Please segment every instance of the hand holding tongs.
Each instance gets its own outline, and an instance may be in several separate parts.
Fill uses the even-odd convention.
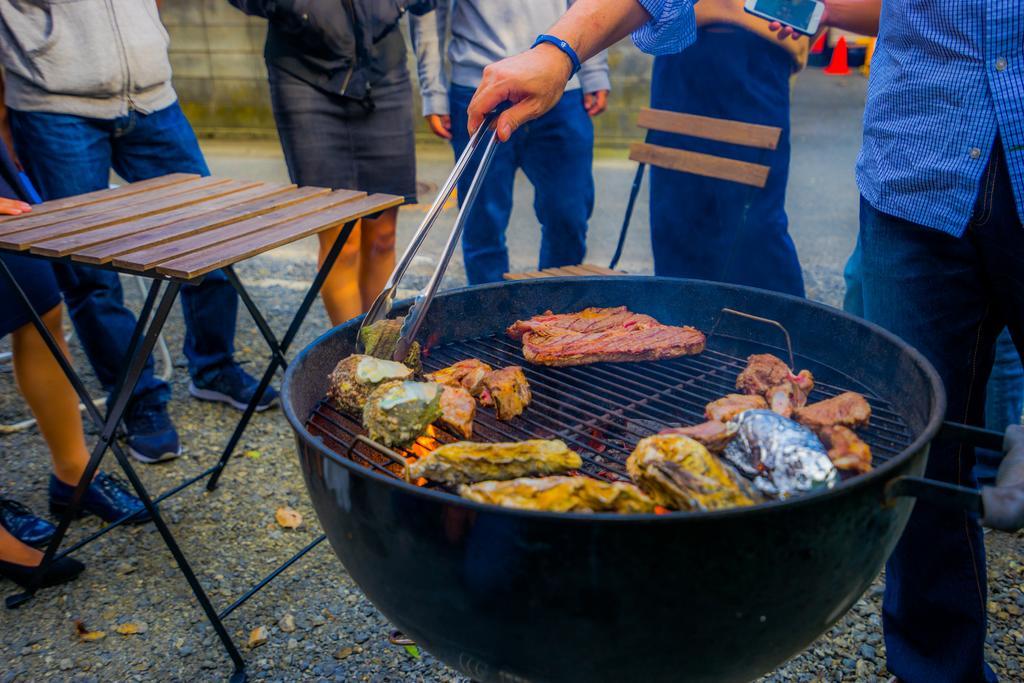
[[[387,317],[391,311],[399,284],[447,200],[470,163],[471,159],[486,136],[487,141],[479,163],[445,246],[426,288],[418,295],[406,315],[392,360],[402,361],[406,356],[417,334],[461,236],[469,212],[486,174],[498,142],[496,133],[491,126],[502,109],[498,108],[487,115],[483,123],[472,136],[466,148],[457,160],[454,167],[391,275],[384,289],[374,302],[361,323],[357,337],[357,352],[365,352],[360,334],[364,328]]]

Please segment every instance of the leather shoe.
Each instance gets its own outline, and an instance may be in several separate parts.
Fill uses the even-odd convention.
[[[85,565],[71,557],[62,557],[49,565],[45,576],[38,587],[50,587],[65,583],[74,579],[84,570]],[[38,566],[27,566],[4,561],[0,561],[0,575],[15,582],[24,588],[28,588],[34,575],[40,570]]]
[[[0,523],[7,531],[21,542],[34,547],[42,547],[48,543],[56,531],[56,527],[52,523],[33,514],[30,509],[18,502],[10,499],[0,498]]]
[[[113,522],[129,515],[135,514],[127,523],[138,524],[150,521],[151,518],[140,499],[130,493],[126,484],[114,476],[98,472],[83,496],[77,515],[94,514],[107,522]],[[63,483],[52,474],[49,482],[50,512],[57,516],[63,515],[69,506],[74,492],[74,486]]]

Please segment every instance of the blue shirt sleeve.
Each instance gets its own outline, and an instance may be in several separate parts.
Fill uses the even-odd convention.
[[[652,16],[652,20],[634,32],[632,38],[636,46],[644,52],[655,55],[676,54],[694,42],[696,35],[696,22],[692,0],[636,0]]]

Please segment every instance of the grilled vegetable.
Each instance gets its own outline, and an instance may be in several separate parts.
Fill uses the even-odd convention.
[[[444,445],[408,466],[408,472],[411,478],[424,477],[433,481],[454,485],[491,480],[506,480],[521,477],[564,473],[582,466],[580,455],[569,449],[561,440],[528,440],[514,443],[486,443],[458,442]]]
[[[401,329],[405,319],[403,318],[381,320],[360,330],[359,337],[364,346],[367,355],[388,360],[392,360],[401,333]],[[413,342],[403,363],[418,373],[422,370],[421,359],[421,349],[418,342]]]
[[[340,360],[329,377],[330,384],[327,394],[339,409],[352,413],[360,414],[369,395],[380,384],[391,381],[408,379],[412,374],[412,370],[403,364],[359,354],[355,354]]]
[[[441,414],[440,421],[455,431],[466,439],[471,438],[473,425],[477,407],[476,401],[468,391],[460,386],[444,386],[440,400]]]
[[[481,402],[485,405],[493,405],[498,419],[508,421],[521,414],[532,401],[532,393],[522,368],[518,366],[511,366],[485,374],[483,379],[484,391],[481,395]]]
[[[426,428],[441,415],[440,400],[442,388],[439,384],[408,381],[392,382],[380,386],[371,393],[363,409],[363,425],[368,431],[370,438],[384,445],[403,447],[409,445],[425,432]]]
[[[712,454],[699,442],[686,436],[675,434],[659,434],[640,441],[626,462],[627,470],[635,482],[657,503],[668,508],[684,510],[712,510],[753,505],[759,498],[750,485],[728,465]]]
[[[735,418],[736,435],[726,447],[723,456],[742,473],[753,479],[754,485],[762,493],[783,498],[821,488],[831,488],[837,481],[837,471],[821,442],[808,428],[769,410],[748,410]]]
[[[459,495],[469,500],[512,508],[561,512],[590,512],[649,513],[654,511],[654,502],[633,484],[622,482],[607,482],[585,477],[552,476],[541,478],[522,478],[505,481],[486,481],[459,487]]]

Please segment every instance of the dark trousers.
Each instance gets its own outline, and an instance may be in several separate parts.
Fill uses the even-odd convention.
[[[865,318],[892,331],[921,351],[938,370],[948,394],[947,418],[976,425],[985,424],[985,386],[992,367],[997,336],[1008,327],[1019,352],[1024,350],[1024,230],[1017,212],[1005,162],[998,144],[983,179],[973,218],[965,236],[959,238],[878,212],[862,198],[860,240]],[[984,662],[987,595],[984,540],[977,516],[919,501],[887,566],[883,616],[889,670],[908,683],[969,683],[996,678]],[[926,472],[929,478],[967,486],[975,486],[973,448],[956,443],[933,443]]]
[[[785,201],[790,156],[789,83],[794,61],[785,49],[736,26],[714,25],[700,28],[695,44],[680,54],[656,57],[652,75],[651,104],[653,108],[780,127],[782,131],[777,150],[770,151],[652,131],[647,135],[650,143],[771,166],[766,186],[761,188],[654,167],[650,168],[650,214],[652,246],[656,275],[696,278],[747,285],[803,296],[804,282],[795,247],[789,235]]]
[[[472,284],[500,281],[510,267],[505,235],[512,209],[515,173],[521,167],[534,187],[534,210],[541,227],[539,269],[580,264],[585,257],[587,226],[594,205],[593,158],[593,126],[583,106],[581,90],[569,90],[550,112],[518,129],[510,141],[497,147],[486,179],[472,208],[462,238],[463,255],[468,282]],[[457,157],[469,143],[466,111],[475,89],[453,84],[449,91],[452,131],[452,144]],[[474,161],[458,185],[459,205],[466,194],[476,165]]]
[[[91,119],[77,116],[39,112],[10,111],[12,130],[20,160],[43,198],[54,199],[107,188],[111,167],[126,181],[133,182],[175,172],[210,175],[193,132],[177,103],[147,116],[136,112],[111,120]],[[78,337],[100,383],[110,392],[124,364],[136,318],[125,306],[118,273],[75,264],[55,264],[55,271]],[[192,377],[201,377],[232,361],[238,298],[221,270],[208,274],[200,285],[183,287],[180,295],[186,326],[184,350]],[[153,360],[149,359],[132,396],[153,405],[165,403],[170,397],[170,386],[153,375]]]

